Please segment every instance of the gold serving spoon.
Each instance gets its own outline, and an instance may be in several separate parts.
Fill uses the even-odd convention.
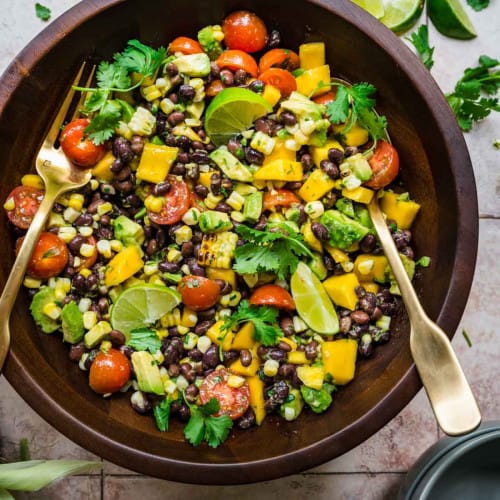
[[[73,85],[79,84],[85,68],[85,62],[80,68],[62,104],[38,153],[36,160],[36,169],[45,184],[45,190],[43,199],[25,236],[0,298],[0,372],[2,368],[10,346],[10,330],[9,325],[11,312],[27,267],[36,243],[54,204],[57,198],[63,193],[83,186],[89,182],[91,177],[91,170],[79,168],[72,164],[66,157],[61,149],[54,147],[74,97]],[[76,117],[85,96],[82,95],[71,119]],[[95,67],[87,78],[86,87],[91,84]]]
[[[440,327],[429,319],[421,305],[407,274],[378,203],[378,197],[376,193],[368,207],[369,213],[383,249],[397,282],[408,314],[411,327],[410,336],[410,348],[414,361],[438,423],[444,432],[449,435],[460,435],[470,432],[478,426],[481,420],[480,412],[478,406],[452,347],[449,339]]]

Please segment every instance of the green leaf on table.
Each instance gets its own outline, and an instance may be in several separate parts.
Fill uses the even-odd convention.
[[[491,0],[467,0],[467,4],[473,9],[476,11],[480,11],[484,9],[489,6],[489,1]]]
[[[407,39],[412,43],[416,50],[419,57],[426,68],[430,70],[434,64],[433,57],[434,47],[430,47],[428,37],[428,29],[427,25],[423,24],[413,33]]]
[[[51,15],[51,10],[45,6],[39,3],[35,3],[35,8],[36,16],[43,21],[47,21],[50,19]]]

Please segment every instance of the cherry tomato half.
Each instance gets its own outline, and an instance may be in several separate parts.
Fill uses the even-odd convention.
[[[45,279],[59,275],[63,271],[67,264],[69,256],[69,252],[65,242],[55,234],[48,232],[42,232],[39,237],[32,254],[26,273],[35,278]],[[20,250],[24,237],[17,240],[16,245],[16,253]]]
[[[129,362],[126,356],[121,351],[111,348],[105,352],[101,350],[96,356],[90,367],[89,376],[89,385],[94,391],[100,394],[104,394],[116,392],[122,388],[129,379],[131,371]]]
[[[216,79],[216,80],[211,81],[207,86],[205,90],[206,96],[209,97],[213,97],[215,96],[224,89],[226,88],[226,86],[220,79]]]
[[[195,54],[205,52],[199,42],[193,39],[188,37],[181,36],[176,38],[169,44],[168,49],[168,54],[173,54],[179,52],[185,55]]]
[[[325,105],[335,100],[336,95],[336,91],[329,91],[325,93],[318,96],[313,97],[312,99],[315,103]]]
[[[288,207],[293,204],[300,204],[300,200],[292,191],[285,189],[278,189],[271,191],[265,191],[263,198],[263,210],[270,210],[275,208],[278,206],[286,206]]]
[[[222,28],[224,35],[224,43],[230,49],[237,49],[252,53],[263,49],[266,45],[267,29],[263,21],[255,14],[248,11],[243,10],[236,11],[228,15],[224,20],[222,24]]]
[[[299,67],[300,63],[298,54],[291,50],[280,48],[274,48],[263,54],[259,61],[258,68],[260,74],[267,70],[274,67],[291,71]]]
[[[195,311],[200,311],[208,309],[215,305],[219,299],[221,290],[219,285],[213,280],[203,277],[193,275],[189,275],[183,277],[179,283],[177,288],[181,296],[182,301],[186,307]]]
[[[220,369],[210,373],[203,381],[199,389],[200,400],[204,404],[208,403],[212,398],[216,398],[219,403],[219,410],[215,416],[227,415],[233,420],[242,416],[249,407],[250,395],[248,384],[246,382],[240,387],[236,388],[228,386],[228,380],[231,373],[225,369]]]
[[[13,202],[15,208],[6,210],[10,222],[21,229],[28,229],[32,221],[34,216],[37,211],[44,196],[44,192],[41,190],[33,187],[25,186],[18,186],[13,189],[7,197],[6,204],[10,204]]]
[[[391,183],[396,177],[399,171],[399,156],[397,150],[389,143],[383,140],[379,140],[372,156],[368,161],[372,170],[373,174],[372,178],[363,184],[373,189],[380,189]]]
[[[275,307],[289,311],[293,311],[296,309],[294,301],[292,297],[288,291],[282,287],[274,284],[267,284],[256,288],[250,297],[249,303],[255,305],[263,305]]]
[[[279,89],[282,96],[287,98],[291,93],[297,89],[296,79],[294,77],[290,72],[284,69],[278,68],[270,68],[265,71],[259,75],[259,79],[263,81],[265,84],[269,84]]]
[[[234,72],[240,69],[245,71],[253,77],[257,77],[258,71],[258,67],[254,58],[247,53],[241,50],[226,50],[220,54],[216,61],[217,66],[221,69],[227,68]]]
[[[178,222],[189,208],[190,207],[191,199],[188,186],[183,181],[177,180],[175,176],[169,176],[168,181],[171,186],[169,191],[164,196],[165,200],[161,211],[159,212],[148,211],[148,216],[151,221],[157,224],[164,225],[169,225]]]
[[[72,121],[65,126],[61,135],[60,142],[63,151],[70,160],[75,164],[84,167],[92,167],[100,160],[106,151],[105,145],[97,145],[91,140],[85,137],[85,129],[89,126],[90,120],[86,118],[81,118]]]

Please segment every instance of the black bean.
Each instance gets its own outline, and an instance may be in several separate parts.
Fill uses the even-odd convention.
[[[358,148],[354,146],[349,146],[345,148],[344,153],[344,157],[347,157],[352,156],[358,153]]]
[[[114,181],[122,181],[129,180],[130,177],[132,172],[131,167],[127,166],[121,169],[114,177]],[[110,194],[115,194],[114,192],[110,192],[108,187],[108,191],[104,191],[102,192],[107,192]],[[102,185],[101,188],[102,189],[105,185]]]
[[[198,319],[201,320],[213,320],[215,316],[216,312],[215,306],[211,308],[200,311],[197,312]]]
[[[133,135],[131,139],[130,144],[132,150],[134,154],[139,155],[142,153],[144,146],[145,141],[143,137],[137,135]]]
[[[272,130],[272,125],[269,120],[268,120],[264,118],[258,118],[254,123],[255,129],[268,135],[270,135]]]
[[[205,334],[211,326],[212,326],[213,322],[209,320],[202,320],[204,321],[199,321],[195,327],[194,331],[196,335],[200,336]]]
[[[134,410],[140,414],[145,414],[150,411],[152,407],[151,403],[147,397],[146,394],[141,391],[135,391],[131,396],[130,401],[131,405]]]
[[[197,348],[192,348],[194,349],[189,350],[187,354],[193,361],[198,362],[202,360],[203,356],[203,352],[201,351]]]
[[[198,276],[205,277],[206,273],[205,268],[199,265],[196,259],[190,259],[189,263],[188,261],[188,266],[190,270],[193,275]]]
[[[169,342],[163,350],[164,360],[165,364],[174,364],[178,362],[180,358],[179,352],[178,351],[175,347],[175,346],[170,343]]]
[[[365,312],[370,315],[373,313],[376,306],[376,295],[370,292],[366,292],[363,296],[359,298],[358,304],[360,308],[361,309]]]
[[[271,411],[275,409],[279,406],[284,403],[289,394],[289,389],[288,385],[285,381],[279,380],[281,381],[276,382],[273,386],[265,391],[265,408]]]
[[[239,358],[239,354],[238,351],[232,350],[228,351],[224,351],[223,354],[223,361],[226,366],[234,361]]]
[[[359,325],[364,325],[368,323],[370,319],[368,314],[365,311],[357,309],[359,310],[356,310],[351,313],[351,317],[352,321]]]
[[[184,164],[180,162],[175,162],[172,166],[170,170],[170,173],[174,175],[177,175],[182,176],[185,174],[186,170],[186,168]]]
[[[177,413],[181,421],[186,422],[190,419],[191,415],[191,413],[189,407],[185,404],[181,404],[179,408]]]
[[[167,371],[170,377],[178,377],[180,374],[180,369],[178,365],[173,363],[168,365]]]
[[[187,386],[184,392],[184,394],[187,400],[192,403],[195,402],[198,395],[199,390],[197,386],[196,385],[192,383]]]
[[[307,344],[306,345],[304,351],[305,351],[305,355],[308,360],[312,360],[315,359],[318,353],[318,347],[319,345],[317,341],[313,340]]]
[[[185,117],[184,113],[180,111],[173,111],[168,117],[168,123],[173,126],[175,126],[183,122],[185,118]]]
[[[68,244],[68,246],[70,250],[73,254],[78,255],[81,247],[85,242],[86,240],[87,239],[80,234],[78,234],[72,238]]]
[[[377,243],[376,237],[372,234],[368,234],[361,240],[360,244],[360,248],[362,252],[366,253],[370,253],[374,250]]]
[[[247,79],[247,75],[246,71],[242,69],[239,69],[235,71],[234,76],[234,81],[235,85],[242,85],[246,83]]]
[[[263,230],[264,230],[267,224],[267,217],[263,214],[262,214],[257,222],[254,227],[254,229],[262,231]]]
[[[134,193],[126,196],[126,202],[131,206],[136,208],[141,206],[142,204],[142,202],[139,196]]]
[[[85,351],[85,346],[83,342],[82,342],[75,344],[71,345],[69,353],[69,358],[70,360],[75,362],[79,362],[81,358]]]
[[[156,184],[153,190],[153,194],[156,196],[159,196],[167,194],[170,190],[171,186],[170,182],[166,181],[159,182],[161,183]]]
[[[109,307],[109,302],[107,298],[105,297],[101,297],[98,301],[97,305],[98,305],[100,311],[104,314],[108,311]]]
[[[408,237],[408,233],[402,231],[398,231],[392,234],[392,236],[397,248],[400,250],[405,247],[410,243],[410,238]]]
[[[300,160],[304,169],[307,171],[313,167],[314,166],[314,162],[312,157],[309,153],[305,153],[301,156]]]
[[[296,369],[295,365],[288,363],[284,363],[279,366],[278,371],[278,375],[285,378],[290,378],[294,374]]]
[[[201,184],[197,184],[194,188],[195,193],[198,195],[202,198],[204,198],[208,195],[209,191],[207,187]]]
[[[255,79],[250,83],[248,87],[249,89],[250,90],[256,93],[262,93],[264,89],[264,83],[263,81],[259,79]]]
[[[220,74],[220,69],[218,65],[213,61],[210,64],[210,73],[213,77],[218,78]]]
[[[214,280],[219,286],[221,290],[221,295],[226,295],[230,293],[233,289],[232,285],[227,281],[219,279],[215,279],[217,280]]]
[[[158,244],[156,240],[154,239],[152,239],[147,241],[145,251],[147,255],[151,257],[152,256],[158,251]]]
[[[127,181],[118,182],[114,182],[113,184],[116,189],[120,192],[124,194],[132,193],[130,192],[134,191],[134,185],[132,181],[130,180],[125,180]]]
[[[265,157],[264,154],[251,147],[247,147],[244,151],[245,151],[245,158],[248,163],[252,163],[256,165],[262,165],[264,161]]]
[[[250,406],[247,411],[237,420],[236,424],[238,428],[243,430],[248,429],[256,425],[256,419],[255,414],[252,408]]]
[[[340,176],[340,171],[338,166],[333,162],[329,160],[322,160],[320,163],[320,167],[330,178],[334,179],[338,179]]]
[[[379,308],[381,307],[376,306],[370,316],[371,320],[376,321],[382,317],[383,315],[382,310]]]
[[[233,210],[233,208],[228,204],[224,202],[219,202],[216,206],[214,210],[228,214],[230,214]]]
[[[220,79],[224,85],[228,86],[232,86],[234,83],[234,75],[232,71],[228,69],[224,69],[219,72]]]
[[[219,195],[221,191],[221,177],[218,173],[214,173],[211,175],[210,182],[210,186],[211,190],[214,195]]]
[[[121,345],[119,348],[120,352],[122,352],[126,357],[130,359],[133,353],[134,352],[135,352],[133,348],[129,346],[125,345]]]
[[[267,36],[266,40],[266,44],[268,48],[276,48],[280,46],[281,44],[281,36],[278,30],[272,30]]]
[[[252,356],[251,352],[247,349],[242,349],[244,350],[241,350],[239,355],[241,363],[243,366],[248,367],[252,362]]]
[[[279,348],[275,347],[272,347],[268,349],[267,356],[268,359],[272,359],[278,361],[282,361],[286,359],[287,359],[287,352],[286,352]]]
[[[295,115],[290,111],[285,111],[281,113],[279,117],[282,123],[287,126],[292,126],[296,125],[297,121],[297,119]]]
[[[126,343],[126,337],[121,331],[114,329],[109,333],[109,340],[116,346],[120,346]]]
[[[175,87],[179,85],[183,82],[183,78],[178,74],[175,75],[170,78],[170,85],[171,83],[172,87]],[[174,95],[176,95],[175,93]]]
[[[288,343],[284,341],[280,341],[278,344],[279,349],[280,349],[286,352],[290,352],[292,349],[292,347]]]
[[[360,342],[358,346],[358,351],[361,356],[366,357],[370,357],[373,353],[373,344],[371,343],[366,344],[361,342]]]
[[[178,69],[174,62],[169,62],[165,67],[165,69],[168,75],[170,76],[174,76],[178,74]]]
[[[180,364],[180,372],[188,382],[193,382],[196,378],[196,373],[193,367],[190,363],[185,362]]]
[[[92,349],[88,354],[84,362],[84,367],[88,370],[89,370],[95,358],[99,352],[99,350],[97,349]]]
[[[318,222],[313,222],[311,225],[311,229],[315,236],[321,241],[327,241],[329,238],[329,234],[328,230],[325,225],[322,224]]]
[[[112,146],[112,151],[115,157],[120,158],[124,165],[128,164],[134,156],[131,146],[128,140],[121,136],[117,136],[113,141]]]
[[[192,241],[185,241],[187,242],[183,242],[181,246],[181,253],[183,257],[188,257],[192,255],[193,253],[194,245]]]
[[[202,363],[204,368],[206,369],[211,368],[215,368],[219,362],[219,358],[218,347],[215,345],[211,345],[204,354],[203,356]]]
[[[190,154],[190,159],[191,161],[199,164],[208,164],[210,160],[209,161],[208,153],[204,150],[199,150],[199,149]]]
[[[343,161],[344,156],[343,152],[339,149],[335,148],[329,148],[328,153],[328,159],[335,164],[338,165]]]
[[[156,234],[155,238],[158,244],[158,247],[161,249],[165,247],[167,243],[167,233],[163,228],[159,228],[156,233]]]
[[[75,221],[75,225],[78,226],[91,226],[93,223],[93,218],[91,214],[87,213],[82,213]]]
[[[190,85],[186,84],[182,84],[179,89],[179,96],[185,101],[190,101],[194,98],[196,94],[196,90]]]
[[[87,289],[87,284],[86,280],[84,276],[78,273],[78,274],[74,275],[72,279],[72,286],[76,291],[80,293],[84,293]]]
[[[335,267],[335,262],[331,255],[325,252],[322,257],[323,262],[328,272],[329,271],[333,271]]]
[[[99,219],[99,223],[104,226],[108,226],[111,222],[111,219],[109,215],[107,214],[102,214]]]
[[[414,260],[415,256],[415,254],[413,250],[410,246],[406,246],[401,249],[400,248],[400,253],[404,255],[409,258],[409,259]]]
[[[232,191],[234,186],[232,181],[229,179],[225,177],[223,177],[221,183],[221,188],[227,192],[228,194]]]
[[[293,334],[295,332],[293,324],[293,320],[290,317],[286,316],[280,320],[280,327],[284,333],[285,336],[289,336]]]

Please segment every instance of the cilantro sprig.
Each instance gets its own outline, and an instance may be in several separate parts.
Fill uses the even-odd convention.
[[[235,249],[235,263],[232,269],[241,274],[252,274],[258,272],[274,272],[281,279],[285,279],[294,272],[299,262],[299,257],[312,257],[312,253],[304,242],[303,236],[285,223],[273,225],[268,225],[264,231],[257,230],[242,224],[235,231],[247,242]]]
[[[274,308],[263,306],[251,305],[246,299],[240,302],[236,312],[226,318],[224,323],[221,329],[228,331],[240,324],[250,321],[254,327],[254,336],[256,341],[261,343],[265,346],[275,345],[283,335],[281,328],[277,325],[278,311]]]
[[[472,127],[474,123],[483,119],[489,115],[491,111],[500,111],[500,106],[496,95],[500,86],[500,78],[499,61],[483,54],[479,59],[479,65],[475,67],[466,69],[463,75],[455,86],[454,91],[446,95],[447,100],[456,116],[459,126],[465,131],[469,131]]]
[[[409,37],[405,38],[412,43],[415,48],[420,59],[426,68],[429,70],[431,69],[434,63],[433,58],[434,47],[430,47],[429,43],[428,32],[428,25],[423,24],[414,32]]]
[[[156,332],[156,331],[146,328],[140,328],[131,331],[130,335],[130,339],[125,344],[131,347],[137,351],[148,351],[153,354],[158,351],[161,347],[161,341]]]
[[[220,407],[218,400],[216,398],[212,398],[205,404],[199,406],[195,404],[190,403],[184,398],[190,409],[191,415],[189,420],[184,430],[185,437],[192,446],[197,446],[204,441],[212,448],[216,448],[226,440],[232,427],[233,422],[228,415],[215,416],[214,414],[218,412]]]
[[[326,113],[327,117],[332,124],[346,123],[342,131],[344,133],[348,132],[353,126],[357,122],[368,131],[374,142],[374,147],[378,139],[385,138],[387,134],[386,130],[387,126],[387,121],[385,117],[377,114],[374,108],[376,103],[374,96],[376,89],[373,85],[365,82],[358,83],[348,86],[332,80],[332,85],[337,85],[337,91],[335,99],[326,105]]]

